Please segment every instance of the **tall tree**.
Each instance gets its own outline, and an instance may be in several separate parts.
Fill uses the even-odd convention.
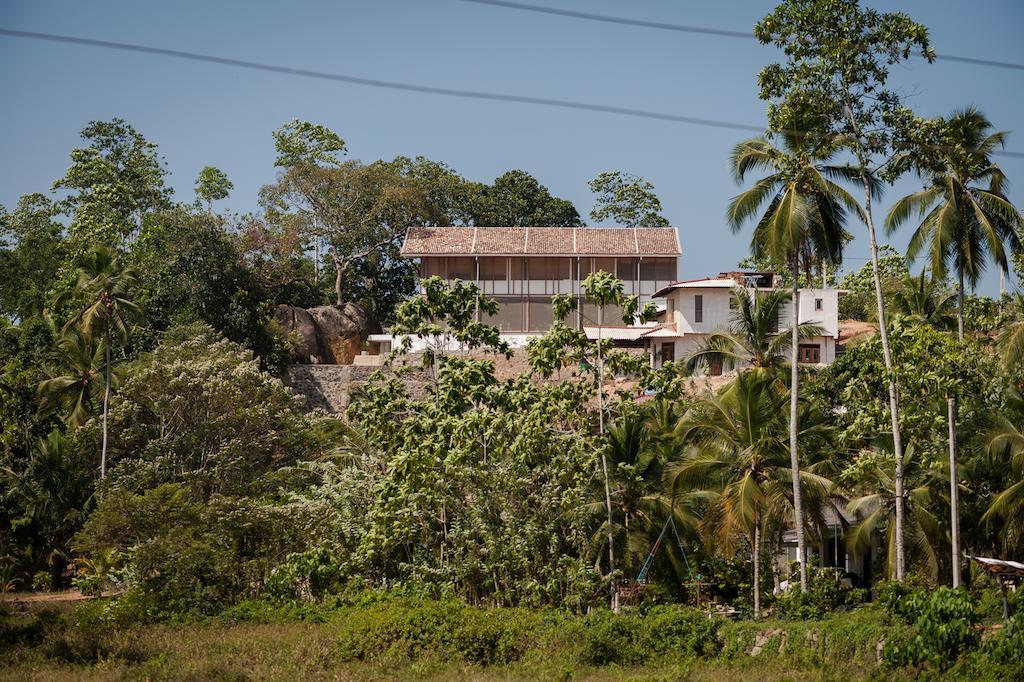
[[[479,185],[473,211],[473,224],[480,226],[578,226],[582,223],[576,208],[567,200],[552,196],[548,188],[540,184],[538,180],[524,170],[512,170],[496,178],[492,185]]]
[[[654,185],[643,178],[619,171],[607,171],[599,174],[588,183],[591,190],[597,196],[594,209],[590,212],[590,216],[596,223],[612,218],[617,225],[627,227],[662,227],[669,226],[669,221],[661,214],[662,205],[654,190]]]
[[[917,213],[922,219],[908,246],[908,256],[912,259],[922,251],[929,252],[931,269],[935,276],[945,276],[951,263],[956,273],[958,285],[957,327],[959,341],[964,341],[965,280],[974,288],[987,266],[989,257],[1004,273],[1009,274],[1009,261],[1006,246],[1016,253],[1022,249],[1018,233],[1024,226],[1024,217],[1005,196],[1006,179],[1002,170],[988,158],[992,151],[1003,146],[1008,132],[991,132],[992,125],[980,111],[974,108],[966,108],[956,112],[944,121],[944,143],[934,154],[924,158],[923,171],[929,182],[927,187],[896,202],[887,216],[886,227],[891,231]],[[959,515],[957,489],[956,397],[950,394],[948,401],[953,572],[953,587],[959,586]]]
[[[757,223],[751,240],[751,252],[754,257],[788,264],[794,284],[790,306],[791,333],[790,447],[795,515],[794,524],[797,533],[801,589],[807,591],[807,564],[797,442],[799,386],[799,278],[801,263],[825,262],[834,265],[841,263],[843,246],[848,237],[845,227],[846,210],[860,211],[856,200],[831,178],[850,180],[854,173],[850,167],[827,164],[839,150],[836,141],[815,136],[811,130],[787,130],[779,135],[783,144],[779,148],[763,137],[753,138],[740,143],[733,151],[731,164],[736,182],[743,182],[749,173],[763,171],[769,173],[732,200],[726,213],[733,232],[737,232],[747,220],[756,219]],[[757,215],[767,201],[767,208],[762,216]]]
[[[225,172],[213,166],[206,166],[200,171],[195,184],[195,193],[198,200],[206,202],[208,212],[212,213],[212,202],[227,198],[234,187]]]
[[[261,198],[268,223],[275,225],[289,224],[316,240],[324,240],[334,269],[335,302],[341,306],[347,301],[346,280],[365,260],[387,253],[403,236],[409,226],[428,224],[432,215],[428,193],[422,180],[403,163],[341,161],[340,156],[345,150],[344,141],[329,129],[309,123],[293,121],[274,133],[278,156],[277,164],[284,169],[276,182],[263,188]]]
[[[166,169],[157,152],[157,147],[123,119],[115,118],[109,121],[92,121],[82,130],[81,136],[88,146],[72,149],[71,165],[63,177],[53,184],[53,190],[64,190],[69,193],[58,205],[70,216],[69,235],[77,252],[82,253],[94,243],[117,246],[133,238],[142,224],[145,215],[155,210],[169,207],[172,191],[165,185]]]
[[[927,324],[939,329],[947,330],[951,328],[955,320],[956,294],[948,289],[942,280],[928,275],[927,271],[923,270],[920,274],[913,277],[908,274],[898,288],[891,292],[888,297],[889,306],[893,313],[893,320],[902,319],[916,323]]]
[[[1008,132],[991,132],[992,123],[976,108],[966,108],[955,112],[945,120],[945,144],[938,147],[934,156],[926,159],[919,171],[927,180],[927,188],[902,198],[893,205],[884,224],[890,233],[916,215],[922,219],[908,244],[907,257],[913,259],[926,252],[933,276],[944,278],[952,267],[958,282],[958,338],[963,342],[965,283],[975,288],[990,260],[1005,273],[1009,273],[1009,252],[1021,251],[1020,229],[1024,229],[1024,217],[1004,194],[1007,180],[1001,168],[990,160],[990,154],[1005,143]]]
[[[98,247],[83,258],[75,288],[68,297],[69,302],[76,302],[84,305],[64,326],[65,333],[76,326],[84,336],[101,340],[104,354],[104,389],[102,405],[103,432],[101,450],[100,477],[105,478],[108,443],[108,418],[112,379],[112,345],[115,334],[122,341],[128,341],[130,325],[142,317],[142,311],[131,299],[135,275],[131,269],[124,267],[120,254],[114,250],[106,247]]]
[[[755,26],[755,36],[763,43],[782,49],[787,61],[766,66],[758,76],[761,98],[769,102],[768,117],[771,130],[805,130],[813,135],[812,139],[841,141],[848,146],[856,160],[855,170],[864,192],[863,218],[868,231],[875,284],[875,295],[886,370],[889,377],[889,407],[893,432],[895,459],[897,579],[902,582],[905,577],[903,531],[903,442],[900,433],[898,391],[885,321],[884,299],[878,264],[878,248],[872,205],[879,192],[878,173],[892,180],[907,169],[910,160],[894,151],[921,151],[919,143],[929,130],[902,105],[898,94],[885,88],[889,67],[906,60],[915,53],[934,60],[926,28],[900,13],[884,13],[861,7],[858,0],[786,0]]]

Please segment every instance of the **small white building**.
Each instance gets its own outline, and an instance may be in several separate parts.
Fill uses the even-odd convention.
[[[775,288],[781,283],[772,273],[752,272],[734,272],[701,279],[675,282],[655,292],[653,298],[665,300],[665,319],[659,328],[644,335],[649,343],[653,367],[659,367],[667,361],[681,361],[707,341],[712,333],[728,330],[736,303],[734,291],[737,287],[763,291]],[[829,364],[835,360],[839,335],[838,312],[839,289],[804,288],[799,291],[799,323],[812,323],[821,328],[823,334],[800,341],[799,350],[800,362],[810,364]],[[786,330],[789,326],[791,302],[780,307],[778,329]],[[723,366],[711,366],[708,372],[713,375],[722,374]]]

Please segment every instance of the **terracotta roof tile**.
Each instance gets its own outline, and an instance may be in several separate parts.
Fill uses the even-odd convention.
[[[430,255],[476,255],[541,254],[613,256],[618,255],[651,255],[676,256],[681,253],[676,228],[522,227],[414,227],[409,229],[401,254],[407,257]]]

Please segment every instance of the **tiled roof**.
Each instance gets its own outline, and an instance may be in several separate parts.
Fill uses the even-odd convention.
[[[524,227],[414,227],[409,229],[401,252],[406,257],[437,255],[564,255],[617,256],[622,255],[677,256],[681,253],[676,228]]]

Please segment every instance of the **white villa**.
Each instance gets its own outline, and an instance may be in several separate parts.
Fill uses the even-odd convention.
[[[704,343],[710,334],[728,328],[735,303],[734,289],[744,287],[750,290],[770,290],[779,285],[778,278],[771,273],[759,272],[720,273],[717,277],[675,282],[657,291],[653,298],[665,300],[665,321],[659,328],[644,335],[649,341],[652,366],[659,367],[665,362],[681,360]],[[839,335],[838,314],[838,289],[800,289],[798,318],[801,323],[811,323],[821,328],[822,335],[803,340],[799,347],[800,362],[810,364],[829,364],[835,360]],[[778,326],[784,329],[789,326],[791,303],[781,306]],[[720,366],[711,366],[710,375],[721,374],[724,369]]]

